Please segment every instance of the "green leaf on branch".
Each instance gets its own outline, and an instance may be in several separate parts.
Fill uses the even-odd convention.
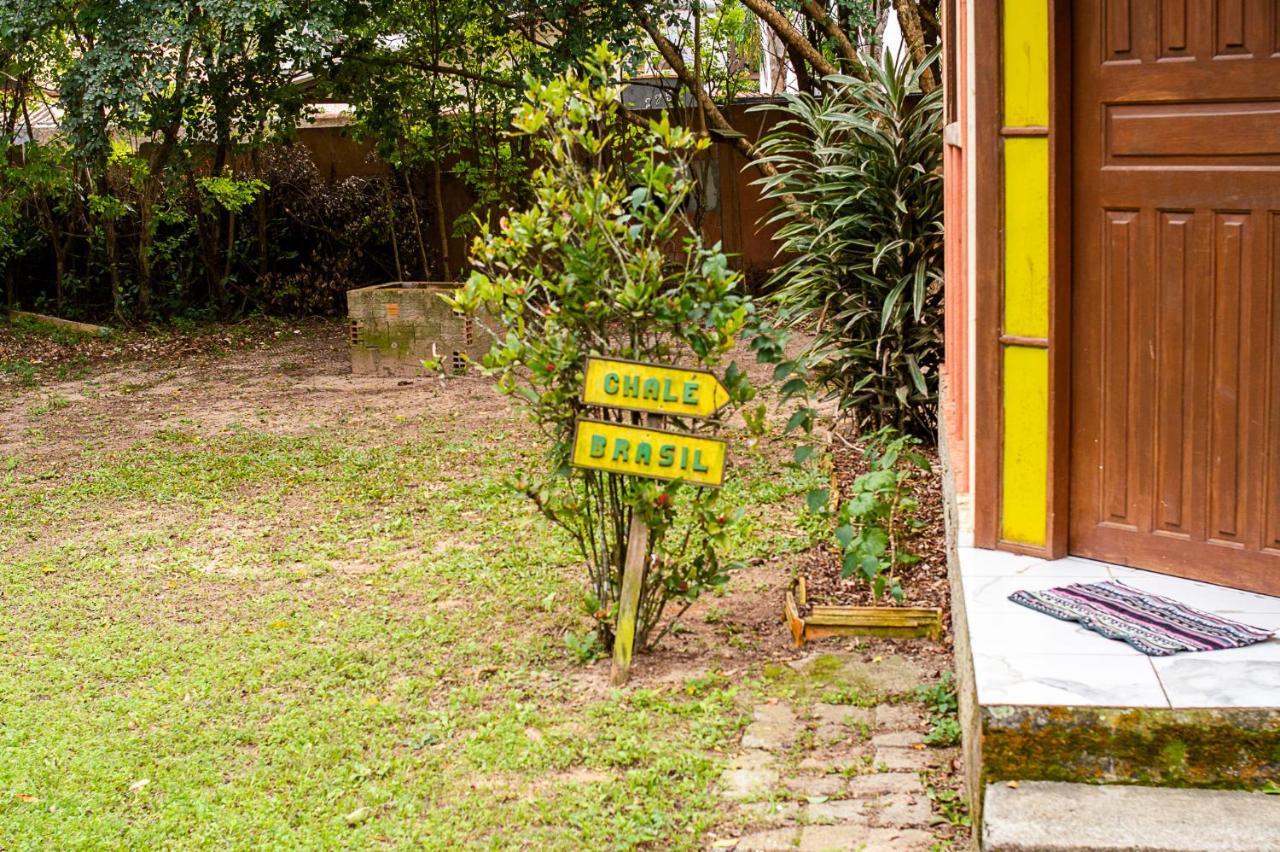
[[[825,488],[810,490],[806,496],[806,503],[810,512],[820,512],[826,509],[829,501],[830,493],[829,489]]]
[[[809,408],[801,408],[793,413],[789,419],[784,430],[784,434],[788,434],[801,427],[807,433],[811,431],[813,420],[813,410]]]
[[[795,448],[794,455],[794,463],[797,465],[802,465],[810,459],[816,453],[816,448],[812,445],[800,445]]]

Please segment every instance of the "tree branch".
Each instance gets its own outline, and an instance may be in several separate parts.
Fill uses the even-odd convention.
[[[642,0],[629,0],[629,4],[641,25],[647,32],[667,64],[681,81],[694,95],[712,127],[725,134],[740,153],[766,176],[773,177],[779,174],[772,164],[758,161],[759,153],[754,144],[733,128],[717,105],[701,86],[697,85],[695,77],[685,64],[678,48],[665,37],[644,7]]]
[[[820,26],[827,35],[835,42],[837,49],[842,57],[855,68],[860,67],[861,63],[856,50],[846,34],[835,19],[828,15],[824,9],[814,0],[802,0],[800,7],[803,13]]]
[[[793,48],[814,68],[818,75],[823,77],[839,73],[839,69],[830,63],[796,27],[768,0],[743,0],[744,4],[759,17],[789,46]]]
[[[518,89],[520,84],[515,81],[498,77],[481,72],[464,69],[406,56],[365,55],[358,57],[357,61],[385,67],[392,66],[402,66],[442,76],[451,76],[485,83],[507,89]]]

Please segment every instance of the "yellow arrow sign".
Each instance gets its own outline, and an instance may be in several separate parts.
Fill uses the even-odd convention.
[[[584,404],[679,416],[709,418],[730,401],[729,393],[715,375],[705,370],[674,368],[616,359],[588,357],[582,399]]]
[[[578,467],[664,480],[683,480],[691,484],[718,487],[723,484],[727,446],[723,440],[670,432],[584,418],[576,420],[572,464]]]

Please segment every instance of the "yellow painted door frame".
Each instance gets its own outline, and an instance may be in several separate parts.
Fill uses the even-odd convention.
[[[980,270],[974,275],[977,288],[978,381],[994,380],[996,388],[978,397],[975,482],[978,544],[1047,556],[1066,553],[1066,466],[1068,353],[1066,326],[1069,264],[1055,235],[1069,235],[1068,194],[1063,191],[1069,154],[1059,128],[1065,131],[1070,99],[1058,97],[1066,67],[1054,45],[1067,36],[1060,28],[1070,15],[1065,0],[981,0],[975,6],[975,42],[988,32],[1001,47],[997,55],[977,53],[975,110],[979,151],[975,184],[996,187],[995,191],[978,189],[979,216],[995,228],[974,227]],[[999,429],[983,429],[983,423],[999,423]]]

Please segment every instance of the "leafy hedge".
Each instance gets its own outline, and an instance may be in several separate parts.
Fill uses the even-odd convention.
[[[810,365],[818,382],[839,399],[840,405],[863,429],[891,426],[926,437],[936,429],[937,375],[942,356],[942,270],[943,248],[941,155],[942,92],[922,93],[919,79],[932,61],[917,67],[901,63],[886,51],[883,61],[864,56],[865,79],[833,75],[831,93],[819,99],[805,95],[790,95],[782,108],[788,116],[761,145],[763,159],[777,168],[778,174],[758,181],[779,205],[770,221],[782,223],[778,235],[786,261],[771,278],[784,318],[795,324],[814,324],[816,335]]]

